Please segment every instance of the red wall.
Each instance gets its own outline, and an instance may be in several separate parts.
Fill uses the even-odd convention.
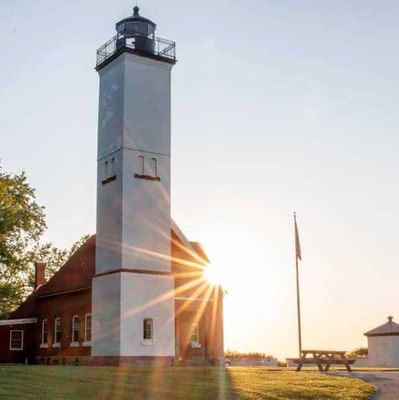
[[[35,324],[20,324],[16,325],[0,326],[0,363],[25,363],[26,358],[29,363],[34,363],[34,334]],[[10,330],[23,330],[24,334],[23,345],[23,350],[9,350],[10,344]]]
[[[71,357],[90,356],[91,352],[91,348],[82,346],[85,339],[85,315],[91,313],[91,290],[84,291],[75,293],[49,297],[37,300],[38,321],[35,331],[35,352],[38,358],[55,357],[59,358],[66,357]],[[72,319],[74,315],[79,315],[80,326],[79,327],[79,347],[71,347],[72,337]],[[54,324],[57,317],[61,317],[61,339],[59,348],[53,348],[54,338]],[[48,319],[48,348],[40,348],[42,324],[43,319]]]

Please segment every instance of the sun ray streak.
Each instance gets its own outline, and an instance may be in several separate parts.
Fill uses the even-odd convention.
[[[218,284],[214,289],[213,294],[213,300],[211,318],[210,336],[212,341],[213,344],[215,340],[215,336],[217,321],[217,315],[219,304],[219,292],[220,288]]]
[[[182,293],[204,281],[204,278],[200,278],[191,281],[177,288],[173,288],[173,289],[157,297],[149,302],[147,302],[136,308],[129,311],[124,317],[129,317],[141,312],[151,307],[169,299],[174,298],[178,294]]]
[[[191,298],[200,298],[200,295],[206,291],[209,286],[205,281],[204,283],[197,288],[191,295]],[[193,301],[190,299],[186,299],[188,300],[184,300],[182,304],[176,309],[176,318],[182,314],[191,304]]]

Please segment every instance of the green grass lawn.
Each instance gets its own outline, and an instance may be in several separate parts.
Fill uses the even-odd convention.
[[[113,399],[190,400],[199,399],[214,400],[241,399],[251,400],[270,399],[365,399],[375,391],[375,387],[357,379],[305,371],[298,373],[293,371],[275,370],[264,368],[235,368],[219,369],[214,367],[136,368],[91,367],[33,366],[20,366],[2,365],[0,369],[0,399],[33,399],[50,400],[65,399],[78,400],[82,399],[109,400]]]

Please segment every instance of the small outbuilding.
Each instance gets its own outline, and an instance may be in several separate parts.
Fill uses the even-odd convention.
[[[368,337],[368,366],[373,367],[399,367],[399,324],[393,322],[393,316],[388,316],[388,322],[363,334]]]

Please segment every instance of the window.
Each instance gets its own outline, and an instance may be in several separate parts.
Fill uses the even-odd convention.
[[[104,179],[107,179],[109,176],[109,174],[108,161],[105,161],[104,166]]]
[[[23,331],[21,330],[11,330],[10,333],[10,350],[23,350]]]
[[[79,342],[79,316],[75,315],[72,319],[72,343],[76,343],[75,344]]]
[[[41,343],[41,347],[47,347],[48,337],[48,321],[47,319],[43,319],[42,324],[42,328]]]
[[[152,341],[153,339],[153,319],[147,318],[143,320],[143,340],[148,341]]]
[[[151,158],[151,167],[153,176],[156,177],[158,176],[157,165],[157,160],[155,158]]]
[[[116,176],[115,171],[116,170],[115,165],[115,157],[111,157],[113,158],[109,162],[107,159],[104,163],[103,171],[102,176],[102,184],[104,185],[111,182],[116,180]]]
[[[61,340],[61,318],[57,317],[56,319],[55,317],[54,328],[54,341],[53,345],[59,345]]]
[[[152,181],[160,181],[160,177],[158,175],[158,170],[157,161],[155,158],[151,158],[148,165],[146,167],[145,163],[145,159],[143,155],[139,155],[137,158],[136,172],[134,173],[134,177],[140,179],[142,179]],[[146,169],[150,169],[147,172]]]
[[[115,174],[116,169],[115,166],[115,160],[114,156],[111,160],[111,175],[114,176]]]
[[[138,174],[143,175],[144,175],[145,171],[145,167],[144,156],[140,155],[138,157]]]
[[[90,314],[86,314],[85,319],[85,342],[91,342],[91,316]]]
[[[199,328],[198,324],[192,324],[191,342],[194,342],[199,343]]]
[[[201,345],[199,341],[199,325],[197,324],[192,324],[191,337],[191,347],[194,348],[201,348]]]

